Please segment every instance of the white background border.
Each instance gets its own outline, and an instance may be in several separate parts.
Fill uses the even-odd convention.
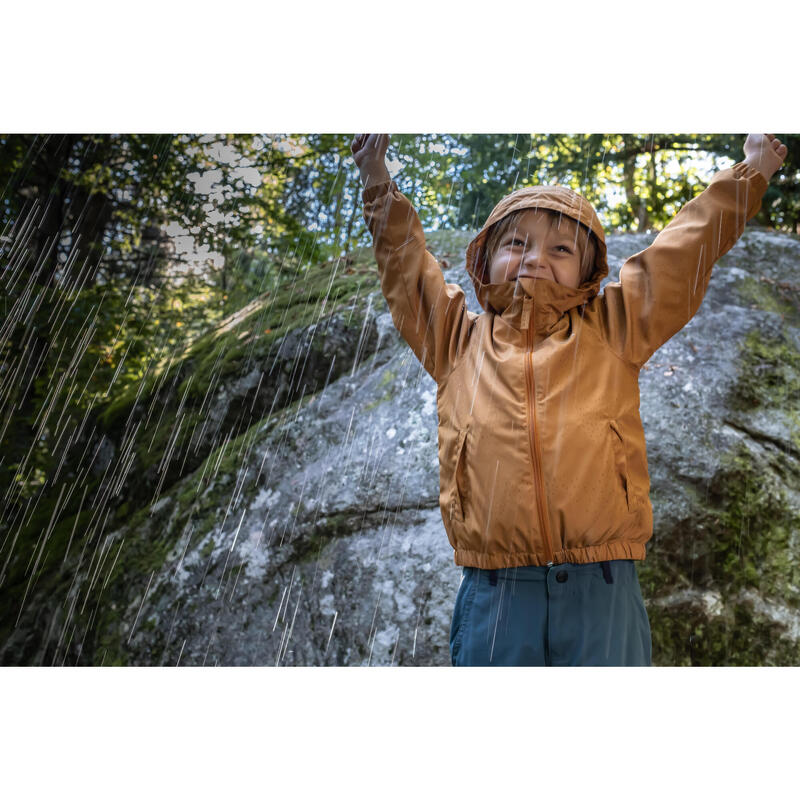
[[[796,12],[789,3],[708,5],[683,0],[645,12],[641,2],[542,5],[537,3],[436,4],[419,0],[387,5],[349,0],[333,4],[138,1],[138,3],[42,2],[3,10],[3,85],[0,128],[4,132],[341,132],[371,129],[405,132],[668,132],[798,131]],[[1,671],[3,785],[18,790],[7,797],[231,797],[236,795],[386,797],[539,795],[641,797],[731,797],[780,795],[796,753],[800,674],[795,668],[481,670],[320,668],[126,669],[6,668]]]

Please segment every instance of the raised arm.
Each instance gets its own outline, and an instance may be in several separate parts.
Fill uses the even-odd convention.
[[[698,310],[708,285],[713,264],[732,247],[743,232],[746,222],[758,212],[769,179],[786,157],[786,147],[771,135],[749,135],[745,144],[745,160],[716,174],[704,191],[684,206],[648,248],[628,259],[621,269],[619,281],[607,285],[597,306],[610,345],[624,360],[641,367],[659,347],[686,325]]]
[[[375,134],[356,136],[351,147],[365,187],[363,194],[365,220],[372,235],[383,295],[387,301],[395,326],[428,372],[439,383],[450,373],[465,345],[477,315],[467,311],[463,290],[456,284],[446,284],[437,259],[426,250],[424,233],[415,209],[390,178],[384,159],[389,137]]]

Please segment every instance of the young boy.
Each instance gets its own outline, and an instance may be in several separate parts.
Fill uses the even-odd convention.
[[[484,314],[468,312],[461,287],[445,283],[437,260],[426,250],[422,228],[414,209],[391,180],[385,165],[388,135],[365,134],[354,138],[351,148],[364,185],[365,218],[373,237],[381,284],[396,327],[436,382],[439,425],[440,505],[447,534],[463,573],[451,626],[450,647],[453,665],[650,665],[650,628],[635,569],[654,530],[644,436],[639,413],[638,372],[655,350],[682,328],[698,310],[716,260],[731,248],[759,207],[769,179],[784,161],[788,149],[772,135],[749,134],[744,144],[745,160],[715,175],[707,189],[683,208],[647,249],[626,260],[618,281],[597,292],[608,271],[604,233],[595,211],[585,199],[565,187],[538,186],[519,189],[500,201],[467,251],[466,265]]]

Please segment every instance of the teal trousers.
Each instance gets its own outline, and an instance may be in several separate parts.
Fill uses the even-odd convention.
[[[651,633],[634,563],[631,559],[587,564],[560,564],[549,567],[520,567],[492,570],[465,567],[456,600],[450,634],[451,659],[454,666],[649,666],[651,662]]]

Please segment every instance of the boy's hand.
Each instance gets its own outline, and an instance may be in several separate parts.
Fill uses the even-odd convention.
[[[365,188],[391,179],[385,164],[385,158],[390,138],[388,134],[360,134],[355,136],[351,143],[351,149],[356,165],[360,170],[362,182]]]
[[[769,181],[774,173],[780,168],[784,161],[789,149],[772,134],[748,134],[744,144],[745,162],[756,169]]]

